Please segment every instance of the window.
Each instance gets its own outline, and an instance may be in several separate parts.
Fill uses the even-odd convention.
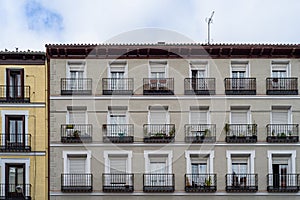
[[[86,88],[86,82],[84,81],[85,75],[86,77],[85,71],[85,67],[86,63],[83,61],[68,61],[67,64],[67,77],[70,78],[70,81],[68,85],[66,86],[69,86],[68,90],[82,90]]]
[[[68,106],[67,109],[68,110],[67,115],[67,123],[70,124],[87,124],[87,107],[85,106]]]
[[[248,73],[248,62],[232,62],[231,65],[231,77],[233,78],[232,81],[232,88],[237,89],[241,88],[245,88],[246,84],[244,78],[247,78],[249,74]]]
[[[12,99],[19,98],[23,98],[24,96],[24,69],[6,69],[6,74],[7,78],[6,79],[7,85],[6,96],[9,98],[14,98]]]
[[[169,118],[168,107],[164,106],[150,106],[149,109],[149,113],[148,118],[149,124],[169,124]]]
[[[113,61],[115,62],[111,62],[109,68],[109,78],[111,78],[110,83],[110,89],[113,90],[121,90],[125,89],[124,79],[123,81],[122,79],[126,78],[127,65],[126,61],[117,61],[119,62]]]
[[[271,124],[290,124],[291,122],[291,112],[290,107],[282,106],[272,106],[271,119]]]
[[[289,66],[289,62],[283,62],[285,61],[279,62],[280,61],[275,62],[277,61],[272,61],[271,66],[271,71],[272,69],[271,74],[272,78],[285,78],[289,76],[288,72]]]
[[[249,117],[250,119],[250,113],[249,108],[243,107],[231,107],[231,111],[230,116],[231,124],[248,124],[250,120]]]
[[[189,118],[190,124],[208,124],[208,116],[209,118],[208,111],[209,113],[208,109],[210,108],[206,107],[192,106],[190,108],[190,120]]]
[[[207,77],[207,67],[208,63],[206,62],[202,62],[198,61],[200,62],[191,62],[190,65],[190,76],[192,79],[203,78]]]
[[[6,115],[5,118],[6,123],[6,128],[5,141],[6,147],[13,148],[25,146],[25,118],[24,116],[14,115]]]
[[[167,62],[165,61],[150,61],[150,78],[156,79],[163,78],[167,78],[166,72]]]
[[[128,111],[124,110],[111,110],[110,109],[109,114],[108,120],[109,124],[116,124],[114,125],[122,124],[126,124],[127,122],[127,116],[126,112]]]
[[[77,174],[90,173],[90,166],[91,152],[89,151],[75,151],[69,152],[65,151],[63,152],[64,166],[64,173]]]

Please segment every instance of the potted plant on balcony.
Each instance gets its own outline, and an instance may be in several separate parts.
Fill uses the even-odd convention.
[[[224,130],[227,134],[230,130],[230,125],[227,123],[226,122],[224,126]]]
[[[169,137],[171,137],[171,138],[175,136],[175,127],[171,127],[173,128],[169,131]]]
[[[81,131],[77,130],[74,130],[73,135],[74,138],[79,138],[80,136]]]
[[[209,176],[208,179],[205,179],[205,185],[206,187],[210,187],[212,184],[211,176]]]

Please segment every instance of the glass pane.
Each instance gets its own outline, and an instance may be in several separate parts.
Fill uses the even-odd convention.
[[[166,173],[166,163],[164,162],[151,162],[150,165],[150,169],[151,173]]]
[[[23,170],[25,169],[21,168],[17,168],[17,179],[18,183],[16,184],[21,185],[23,184],[24,171]]]
[[[9,170],[9,184],[16,184],[16,181],[15,183],[16,179],[16,168],[14,167],[10,167]]]

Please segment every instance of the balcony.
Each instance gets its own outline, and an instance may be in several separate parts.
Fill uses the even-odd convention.
[[[132,95],[133,93],[134,83],[132,78],[103,78],[102,81],[103,95]]]
[[[61,174],[61,191],[64,192],[77,192],[81,193],[86,192],[92,192],[93,190],[93,175],[91,174]]]
[[[90,78],[62,78],[61,81],[61,95],[91,95],[92,93],[92,79]]]
[[[173,95],[174,93],[174,79],[172,78],[159,78],[155,79],[149,78],[144,78],[143,81],[143,94],[146,95]]]
[[[0,184],[0,200],[30,200],[32,199],[31,194],[31,184],[15,185],[17,184],[7,184],[3,183],[5,184]]]
[[[133,135],[134,131],[134,125],[132,124],[104,124],[103,127],[103,140],[104,142],[119,143],[133,143],[134,139]]]
[[[132,174],[104,174],[102,175],[103,185],[103,192],[112,192],[116,193],[121,192],[119,193],[126,192],[133,192],[134,190],[134,175]]]
[[[31,135],[29,134],[0,134],[0,140],[1,138],[0,145],[0,151],[3,152],[27,152],[31,151]]]
[[[144,124],[143,128],[144,132],[144,142],[147,143],[166,143],[173,142],[175,138],[175,124]]]
[[[92,142],[92,125],[90,124],[65,124],[61,125],[61,142],[64,143],[80,143],[84,142],[85,143]]]
[[[0,85],[0,103],[29,103],[30,101],[30,86],[14,86]]]
[[[185,191],[188,192],[215,192],[217,189],[217,178],[216,174],[185,174]]]
[[[144,174],[143,177],[143,191],[146,192],[174,192],[175,190],[175,185],[174,174]]]
[[[257,141],[257,124],[225,124],[224,129],[224,130],[226,133],[226,142],[229,143],[256,143]]]
[[[225,81],[225,94],[228,95],[255,95],[256,93],[256,78],[225,78],[224,83]]]
[[[267,142],[272,143],[296,143],[299,141],[299,137],[298,135],[299,131],[298,124],[268,124],[267,127]]]
[[[298,79],[296,78],[267,78],[266,81],[266,91],[267,95],[298,95]]]
[[[186,124],[185,127],[185,142],[190,143],[212,143],[216,141],[216,125],[214,124]]]
[[[225,178],[226,180],[226,191],[229,192],[257,192],[258,188],[258,175],[256,174],[226,174]]]
[[[188,95],[214,95],[215,93],[215,78],[185,78],[184,81],[184,86],[185,94]]]
[[[299,190],[299,174],[268,174],[267,177],[267,188],[268,192],[283,192],[281,193],[288,192],[298,192]]]

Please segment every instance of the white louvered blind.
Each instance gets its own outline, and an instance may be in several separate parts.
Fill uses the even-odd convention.
[[[231,123],[234,124],[245,124],[249,123],[247,121],[247,111],[242,111],[238,112],[231,112]]]
[[[168,123],[167,116],[167,112],[165,111],[151,111],[150,114],[150,124],[166,124]]]
[[[288,111],[286,110],[273,110],[272,113],[272,124],[288,124]]]
[[[69,124],[86,124],[86,112],[82,111],[69,111]]]
[[[69,160],[69,173],[86,173],[86,157],[70,157],[68,158]]]
[[[193,124],[207,124],[207,117],[208,113],[205,111],[194,111],[190,113],[190,123]]]
[[[121,158],[117,157],[115,158],[109,158],[110,162],[110,173],[115,174],[126,173],[127,170],[126,169],[127,159],[125,157]]]

